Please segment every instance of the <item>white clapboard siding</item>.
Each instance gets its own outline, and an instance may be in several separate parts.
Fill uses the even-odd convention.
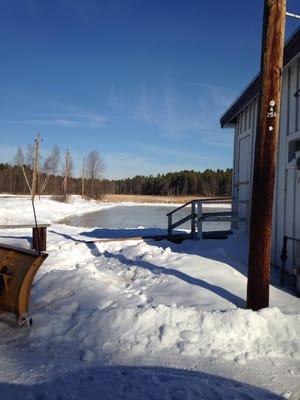
[[[255,137],[257,114],[257,97],[249,103],[240,113],[237,118],[237,122],[235,131],[234,150],[234,160],[233,167],[234,165],[233,182],[233,196],[234,200],[233,205],[233,209],[241,219],[246,218],[249,224],[250,209],[251,205],[251,193],[253,169],[254,153]],[[249,203],[245,203],[246,200]],[[239,203],[241,201],[244,203]]]
[[[296,99],[295,94],[297,90],[297,63],[296,61],[292,63],[288,69],[289,71],[289,126],[288,135],[292,134],[296,132]]]
[[[299,238],[300,238],[300,171],[296,171],[296,188],[295,193],[296,197],[295,218],[295,236]],[[298,266],[300,266],[300,243],[296,243],[295,246],[295,259],[294,264]]]
[[[272,262],[276,265],[280,265],[280,251],[285,233],[286,195],[286,163],[287,143],[286,136],[287,138],[288,122],[288,74],[286,69],[283,74],[282,92],[281,101],[281,115],[280,122],[279,145],[276,180],[274,209],[272,245]]]
[[[300,85],[300,60],[298,55],[284,68],[283,75],[282,96],[280,126],[278,160],[275,184],[273,218],[272,249],[272,264],[280,267],[280,254],[284,235],[300,238],[300,173],[295,170],[295,161],[290,160],[289,145],[300,136],[300,98],[294,96]],[[234,167],[233,180],[233,210],[242,218],[247,217],[248,223],[250,215],[254,157],[258,104],[257,96],[238,113],[235,129],[233,166]],[[287,268],[291,273],[293,268],[300,258],[300,246],[292,242],[288,242],[288,259]],[[241,200],[249,200],[248,205],[237,203]]]
[[[299,108],[299,101],[295,95],[299,88],[299,58],[297,58],[289,65],[289,86],[288,90],[289,94],[288,98],[289,102],[288,107],[288,134],[286,137],[285,167],[286,171],[286,202],[285,207],[286,211],[285,216],[285,230],[286,234],[295,237],[300,238],[300,233],[297,228],[299,225],[299,211],[300,199],[299,194],[300,194],[298,177],[298,173],[295,168],[295,155],[291,150],[296,140],[300,140],[300,132],[297,131]],[[289,242],[288,247],[289,258],[288,259],[288,269],[292,272],[293,267],[295,267],[297,262],[296,255],[299,246],[300,245],[294,242]]]
[[[297,90],[298,94],[296,98],[296,129],[298,133],[300,130],[300,92],[299,94],[300,86],[300,57],[298,57],[297,64]]]
[[[292,151],[295,140],[300,140],[299,123],[298,119],[300,112],[299,108],[300,106],[299,98],[294,95],[299,89],[300,66],[299,55],[285,67],[283,74],[282,96],[280,126],[279,147],[276,179],[273,230],[272,264],[280,266],[280,256],[282,245],[284,235],[300,238],[300,214],[299,210],[300,202],[300,182],[298,178],[299,173],[295,168],[295,153]],[[292,273],[293,269],[299,261],[299,256],[300,246],[296,242],[288,241],[288,258],[287,267],[288,271]]]
[[[272,264],[277,266],[281,264],[280,254],[282,249],[283,239],[285,235],[300,239],[300,173],[296,166],[296,159],[300,157],[300,42],[300,28],[288,41],[285,48],[285,65],[283,69],[280,122],[279,143],[277,158],[277,166],[274,193],[272,243]],[[231,127],[235,125],[233,168],[233,210],[241,217],[247,216],[248,228],[250,217],[256,131],[258,108],[259,79],[257,76],[241,94],[221,118],[221,127]],[[300,243],[288,241],[288,261],[287,265],[288,271],[292,273],[294,267],[300,267]],[[239,204],[239,200],[248,200],[247,211],[244,204]]]

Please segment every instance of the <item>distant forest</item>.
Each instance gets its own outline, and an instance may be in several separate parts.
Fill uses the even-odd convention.
[[[68,190],[69,194],[82,194],[89,197],[100,198],[105,194],[121,194],[154,195],[174,196],[187,195],[210,196],[231,196],[232,169],[220,170],[214,170],[208,169],[202,172],[188,171],[175,172],[153,176],[137,176],[130,178],[118,180],[96,179],[85,179],[70,177],[68,180]],[[25,181],[22,169],[19,165],[11,165],[7,163],[0,163],[0,192],[4,193],[19,194],[28,194],[29,191]],[[43,190],[43,194],[54,195],[62,195],[62,190],[64,177],[58,174],[53,174],[48,176],[47,188]],[[45,180],[46,175],[42,172],[39,177],[41,182]],[[32,172],[29,166],[24,167],[29,176]]]
[[[220,170],[215,170],[208,169],[202,172],[198,172],[191,170],[187,170],[179,172],[174,172],[155,176],[138,176],[121,180],[114,181],[115,187],[115,193],[120,194],[156,195],[172,196],[187,195],[216,196],[231,196],[232,169]]]

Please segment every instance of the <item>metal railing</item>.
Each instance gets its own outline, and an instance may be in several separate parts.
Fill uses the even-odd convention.
[[[186,203],[182,206],[178,207],[167,214],[168,220],[168,235],[172,235],[172,231],[179,226],[185,223],[190,221],[191,225],[191,235],[193,239],[199,239],[199,240],[203,238],[203,221],[229,221],[233,218],[232,211],[203,212],[203,205],[208,204],[216,204],[231,203],[233,199],[229,198],[216,198],[214,199],[195,199]],[[173,222],[173,216],[179,211],[190,206],[190,213],[186,216],[175,222]]]
[[[288,251],[287,246],[288,240],[293,241],[291,242],[296,242],[300,243],[300,238],[297,238],[284,235],[283,240],[282,248],[280,256],[281,260],[281,265],[280,280],[280,284],[283,288],[285,286],[286,268],[286,263],[288,256]]]

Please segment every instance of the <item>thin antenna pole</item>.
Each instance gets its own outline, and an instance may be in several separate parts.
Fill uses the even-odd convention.
[[[70,158],[68,148],[65,153],[65,169],[64,186],[64,197],[65,201],[67,197],[68,181],[68,176],[69,170]]]
[[[35,140],[35,152],[34,159],[33,172],[32,185],[31,192],[32,200],[33,202],[37,191],[37,180],[39,161],[39,154],[40,138],[38,133],[37,136]]]
[[[84,197],[85,183],[85,160],[83,160],[82,167],[82,179],[81,192],[82,198]]]

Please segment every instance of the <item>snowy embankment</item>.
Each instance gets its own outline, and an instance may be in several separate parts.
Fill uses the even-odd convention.
[[[48,223],[56,221],[71,215],[77,215],[100,210],[106,208],[112,207],[113,205],[109,203],[105,204],[94,201],[87,201],[78,196],[72,196],[72,199],[68,203],[53,200],[50,196],[43,196],[39,199],[38,195],[35,200],[35,205],[38,223]],[[0,204],[1,208],[0,213],[0,225],[11,224],[33,224],[35,223],[31,199],[29,196],[18,196],[2,195],[0,198]]]
[[[1,381],[21,385],[56,381],[58,375],[71,371],[77,376],[84,369],[116,365],[181,368],[213,374],[203,378],[167,372],[160,380],[161,372],[136,372],[136,381],[130,383],[114,369],[108,379],[106,370],[91,373],[93,379],[99,373],[101,377],[99,384],[87,382],[108,398],[152,398],[187,399],[204,398],[210,400],[216,398],[235,399],[282,398],[269,391],[287,395],[298,385],[300,373],[300,299],[275,287],[271,288],[271,307],[256,313],[243,308],[246,290],[245,263],[247,249],[244,234],[237,233],[222,241],[186,241],[179,245],[168,242],[129,240],[123,242],[87,243],[92,233],[86,229],[53,223],[48,234],[48,258],[37,274],[32,292],[31,313],[35,325],[29,329],[20,329],[8,323],[13,321],[9,316],[0,322],[0,351],[4,359],[1,370]],[[37,201],[36,207],[39,218],[53,221],[73,213],[101,209],[101,204],[87,202],[77,198],[70,204],[57,203],[49,199]],[[2,220],[19,223],[31,213],[29,199],[0,199]],[[13,240],[13,230],[0,231],[3,240],[28,246],[29,231],[15,230]],[[263,387],[269,390],[261,393],[261,389],[245,387],[240,381]],[[121,382],[124,387],[117,393],[108,387]],[[218,374],[239,384],[229,384],[219,380]],[[66,388],[71,379],[67,378],[57,384]],[[141,385],[139,391],[132,395],[133,385]],[[125,388],[128,384],[131,388],[127,394]],[[146,377],[152,376],[150,384]],[[207,384],[206,391],[202,387]]]
[[[35,204],[38,222],[54,222],[72,215],[80,215],[89,212],[94,212],[103,209],[121,205],[126,206],[137,206],[137,203],[132,202],[114,203],[100,203],[102,202],[92,200],[88,201],[83,199],[79,196],[72,196],[71,200],[67,203],[53,200],[50,196],[42,196],[42,198],[36,197]],[[34,224],[34,219],[31,201],[31,197],[27,196],[0,195],[0,203],[1,207],[0,214],[0,225],[11,224]],[[218,207],[227,208],[231,208],[231,204],[206,204],[205,208]],[[172,204],[166,203],[141,203],[148,206],[163,206],[170,207]],[[177,204],[173,204],[175,209],[180,205]]]

